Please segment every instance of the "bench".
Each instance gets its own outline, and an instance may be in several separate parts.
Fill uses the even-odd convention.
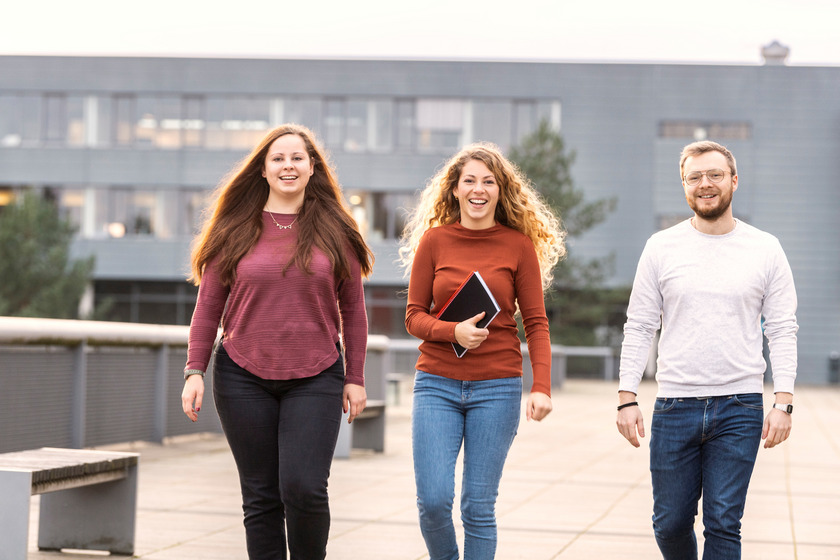
[[[351,425],[347,423],[347,414],[343,414],[334,456],[336,458],[349,458],[351,449],[368,449],[378,452],[384,451],[385,424],[385,411],[386,405],[384,400],[368,400],[364,411],[355,418]]]
[[[41,448],[32,450],[0,454],[0,556],[0,560],[26,560],[28,547],[31,495],[40,495],[38,548],[42,550],[74,549],[108,551],[114,554],[134,555],[138,454],[117,452],[71,449]]]

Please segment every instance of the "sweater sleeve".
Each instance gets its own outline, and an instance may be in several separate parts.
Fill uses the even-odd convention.
[[[763,302],[762,313],[764,317],[764,332],[768,340],[775,392],[786,392],[793,393],[794,383],[797,372],[797,336],[798,326],[796,317],[797,299],[792,272],[781,245],[776,240],[776,248],[769,272],[768,285]]]
[[[551,392],[551,346],[548,322],[545,309],[544,296],[538,257],[532,243],[526,239],[520,255],[520,261],[514,281],[516,297],[523,322],[533,375],[533,384],[530,392],[540,392],[550,396]]]
[[[192,317],[189,331],[187,369],[195,369],[206,371],[228,297],[230,289],[221,282],[214,261],[207,264],[199,286],[196,306]]]
[[[451,322],[441,321],[429,313],[433,300],[433,291],[435,275],[434,242],[430,234],[433,230],[428,230],[419,243],[413,260],[409,283],[405,324],[408,333],[417,338],[426,341],[455,342],[455,323]]]
[[[619,390],[636,393],[647,363],[653,337],[660,326],[663,302],[654,261],[652,244],[649,240],[644,249],[638,264],[627,310],[627,320],[624,326],[624,338],[621,349],[619,372]]]
[[[351,266],[351,278],[343,280],[338,287],[338,302],[341,319],[341,329],[345,352],[345,362],[346,366],[345,379],[345,384],[350,383],[361,386],[365,385],[364,369],[366,352],[368,324],[365,307],[364,290],[361,274],[360,264],[355,255],[347,255]]]

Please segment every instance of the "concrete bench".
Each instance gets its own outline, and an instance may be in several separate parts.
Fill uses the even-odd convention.
[[[338,439],[334,454],[334,458],[349,458],[351,449],[368,449],[378,452],[384,451],[385,424],[385,411],[386,405],[384,400],[368,400],[364,411],[355,418],[352,424],[347,424],[347,413],[342,416]]]
[[[42,550],[74,549],[108,551],[114,554],[134,555],[138,453],[129,453],[73,449],[42,448],[31,450],[0,454],[0,560],[27,560],[31,496],[41,494],[38,539],[38,548]]]

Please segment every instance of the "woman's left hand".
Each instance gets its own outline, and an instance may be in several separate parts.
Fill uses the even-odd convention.
[[[531,392],[526,403],[526,419],[540,421],[548,415],[552,411],[553,405],[550,397],[544,393],[538,392]]]
[[[366,408],[366,391],[363,386],[347,383],[344,387],[342,400],[344,413],[349,413],[348,423],[350,423]]]

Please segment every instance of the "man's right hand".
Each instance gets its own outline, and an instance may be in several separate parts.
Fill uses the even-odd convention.
[[[638,405],[634,405],[618,410],[616,424],[619,432],[636,448],[640,447],[639,437],[645,437],[644,421],[642,413]],[[622,390],[619,405],[628,402],[634,402],[636,395]]]

